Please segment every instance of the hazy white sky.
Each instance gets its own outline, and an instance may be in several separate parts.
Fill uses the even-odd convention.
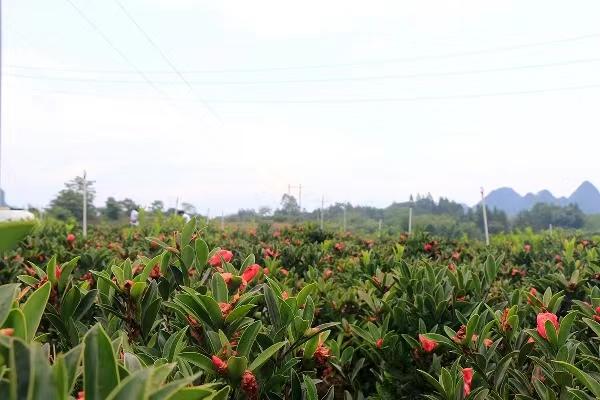
[[[600,143],[600,1],[525,1],[300,1],[269,0],[213,2],[188,0],[76,0],[60,0],[4,0],[3,5],[3,155],[2,182],[11,205],[45,205],[67,181],[85,169],[96,182],[99,205],[107,196],[130,197],[145,205],[158,198],[173,207],[176,196],[214,214],[263,205],[276,206],[288,183],[303,185],[303,205],[312,210],[324,195],[327,203],[342,201],[379,206],[407,199],[410,193],[433,193],[471,204],[477,201],[480,187],[511,186],[521,192],[549,189],[556,195],[568,195],[586,178],[600,187],[599,147]],[[194,88],[190,90],[123,11],[121,4]],[[75,6],[96,25],[98,32],[76,11]]]

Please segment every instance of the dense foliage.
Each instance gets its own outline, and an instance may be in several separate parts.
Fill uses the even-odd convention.
[[[552,234],[520,233],[494,236],[489,248],[476,241],[442,239],[423,234],[368,237],[322,231],[309,224],[281,228],[264,224],[247,230],[217,230],[194,219],[185,226],[180,218],[159,216],[136,227],[94,226],[85,240],[75,226],[47,220],[17,248],[2,259],[0,297],[0,398],[159,399],[388,399],[411,398],[452,399],[590,399],[600,397],[600,306],[598,237],[583,238],[555,230]]]

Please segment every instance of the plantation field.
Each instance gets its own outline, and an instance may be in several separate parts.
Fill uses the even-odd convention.
[[[600,399],[600,238],[559,231],[541,234],[529,232],[493,236],[489,247],[478,241],[444,239],[426,234],[366,237],[350,233],[322,231],[311,225],[263,225],[221,230],[194,219],[187,224],[177,217],[143,222],[140,226],[93,226],[86,239],[75,226],[46,220],[17,248],[4,253],[0,271],[0,399],[8,399],[262,399],[552,399]]]

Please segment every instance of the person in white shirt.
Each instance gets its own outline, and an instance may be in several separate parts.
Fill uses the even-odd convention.
[[[137,210],[136,209],[132,209],[130,215],[130,225],[134,226],[138,226],[139,224],[138,218],[139,214]]]

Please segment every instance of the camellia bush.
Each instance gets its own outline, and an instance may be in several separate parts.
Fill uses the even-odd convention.
[[[218,230],[194,220],[184,225],[179,218],[171,218],[134,227],[99,226],[84,239],[75,227],[47,220],[15,250],[3,255],[0,292],[0,398],[5,399],[310,399],[591,399],[600,398],[600,261],[597,238],[584,238],[575,233],[536,234],[525,232],[495,237],[491,246],[468,240],[451,241],[422,234],[370,237],[340,232],[323,232],[311,225]]]

